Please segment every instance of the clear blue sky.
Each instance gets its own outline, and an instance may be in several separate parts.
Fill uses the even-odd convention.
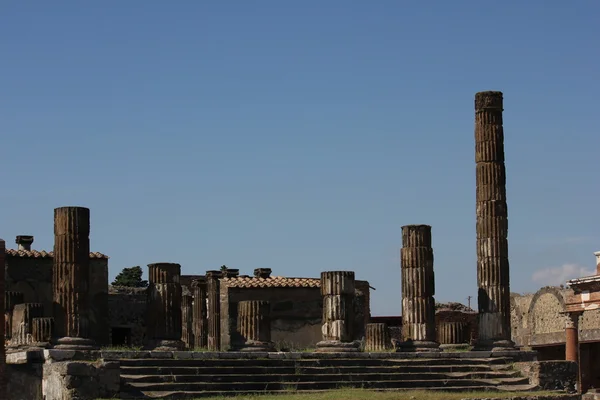
[[[111,279],[124,267],[166,261],[181,263],[184,274],[198,274],[225,264],[249,274],[257,267],[271,267],[275,275],[316,277],[324,270],[350,269],[377,289],[372,295],[373,315],[399,314],[401,297],[399,253],[402,224],[432,224],[437,300],[466,302],[467,295],[476,296],[474,119],[473,100],[477,90],[502,90],[505,95],[505,140],[510,227],[511,289],[522,293],[594,270],[594,251],[600,250],[599,174],[600,2],[594,1],[313,1],[55,1],[4,2],[1,15],[0,116],[2,135],[0,210],[0,234],[13,248],[15,234],[35,234],[34,248],[50,250],[53,245],[53,208],[68,205],[89,206],[92,218],[91,249],[109,254]]]

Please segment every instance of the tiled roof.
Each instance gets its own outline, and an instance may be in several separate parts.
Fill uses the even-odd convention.
[[[264,288],[268,287],[279,288],[308,288],[313,287],[317,288],[320,287],[320,278],[303,278],[281,277],[258,278],[256,277],[236,277],[234,278],[223,278],[221,281],[227,284],[228,287],[245,288]]]
[[[53,258],[53,252],[40,251],[34,250],[24,250],[10,249],[6,249],[5,254],[9,256],[27,258]],[[110,258],[106,255],[98,252],[90,252],[90,258],[97,259],[106,259]]]

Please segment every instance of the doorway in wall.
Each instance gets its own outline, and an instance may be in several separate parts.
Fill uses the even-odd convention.
[[[112,339],[112,346],[131,346],[131,328],[125,327],[111,327]]]

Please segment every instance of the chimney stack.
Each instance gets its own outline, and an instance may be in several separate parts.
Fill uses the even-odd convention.
[[[596,252],[594,254],[596,258],[596,263],[597,267],[596,272],[597,275],[600,275],[600,251]]]
[[[267,279],[269,278],[272,272],[272,269],[270,268],[258,268],[254,270],[254,275],[256,278],[260,278]]]
[[[18,235],[20,236],[16,236],[16,244],[18,244],[18,250],[24,250],[29,251],[31,250],[31,246],[34,240],[34,236],[24,235]]]

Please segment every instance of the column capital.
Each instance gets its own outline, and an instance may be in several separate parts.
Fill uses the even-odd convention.
[[[570,311],[566,312],[562,312],[562,313],[565,317],[565,324],[566,329],[578,329],[579,323],[579,318],[582,314],[584,312],[578,311]]]

